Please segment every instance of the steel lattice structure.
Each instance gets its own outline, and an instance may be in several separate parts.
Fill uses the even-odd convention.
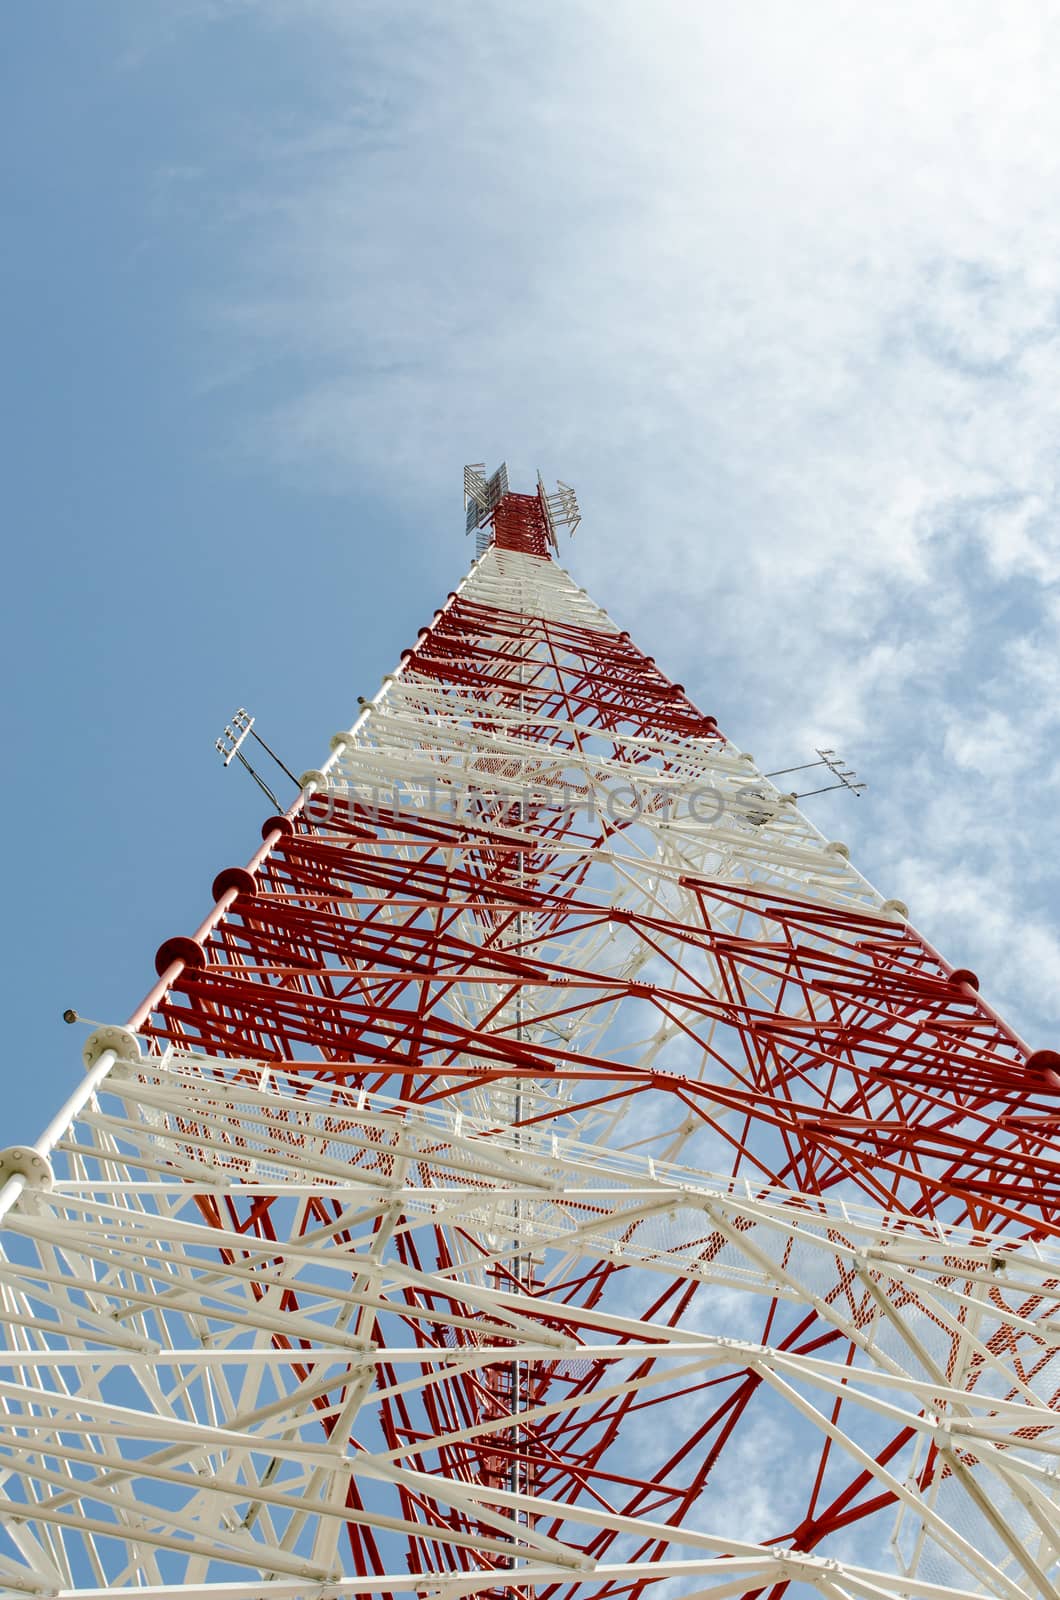
[[[270,818],[250,865],[221,872],[205,923],[159,950],[159,984],[127,1025],[91,1036],[82,1086],[36,1145],[3,1153],[0,1589],[5,1594],[300,1600],[346,1596],[780,1596],[1057,1596],[1060,1358],[1060,1057],[1028,1050],[979,997],[973,974],[950,968],[856,869],[556,563],[555,527],[578,516],[570,489],[522,496],[473,467],[464,480],[484,551],[285,816]]]

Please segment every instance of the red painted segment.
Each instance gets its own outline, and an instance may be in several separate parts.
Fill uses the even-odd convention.
[[[542,558],[551,558],[551,542],[545,511],[540,496],[510,492],[502,497],[492,516],[493,542],[498,549],[513,551]]]

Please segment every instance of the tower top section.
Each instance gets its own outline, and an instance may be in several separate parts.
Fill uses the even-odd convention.
[[[574,488],[559,480],[556,489],[549,493],[538,471],[536,494],[516,493],[510,489],[506,461],[487,477],[484,463],[466,465],[464,469],[464,492],[467,533],[476,532],[478,554],[491,545],[549,559],[558,549],[558,529],[568,527],[572,536],[580,522],[580,513]]]

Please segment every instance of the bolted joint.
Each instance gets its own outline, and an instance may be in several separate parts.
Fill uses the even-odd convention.
[[[240,896],[253,897],[257,895],[258,885],[255,876],[244,867],[234,866],[223,869],[213,880],[212,891],[215,903],[230,890],[235,890]]]
[[[125,1027],[105,1025],[95,1029],[85,1041],[82,1052],[82,1059],[86,1070],[91,1069],[105,1050],[113,1050],[120,1061],[137,1064],[141,1057],[140,1044],[135,1035]]]
[[[15,1176],[23,1176],[28,1187],[49,1191],[54,1185],[54,1173],[49,1161],[34,1148],[16,1145],[0,1150],[0,1185]]]
[[[261,835],[263,839],[267,839],[271,833],[277,832],[285,836],[292,835],[295,831],[294,822],[287,816],[277,815],[266,819],[261,828]]]
[[[206,955],[202,946],[189,936],[176,935],[166,940],[159,947],[155,957],[155,968],[158,975],[163,977],[173,962],[180,961],[187,968],[199,968],[206,965]]]
[[[909,914],[909,908],[904,902],[896,898],[892,898],[885,901],[880,908],[883,914],[903,920],[908,922]]]
[[[949,975],[948,982],[955,987],[967,986],[975,990],[979,990],[979,979],[973,970],[965,968],[957,968]]]
[[[1060,1053],[1044,1047],[1033,1052],[1027,1058],[1025,1064],[1026,1071],[1037,1076],[1054,1090],[1060,1088]]]

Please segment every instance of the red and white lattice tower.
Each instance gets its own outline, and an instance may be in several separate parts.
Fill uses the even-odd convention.
[[[952,969],[872,887],[554,560],[555,529],[578,515],[570,490],[522,495],[473,467],[466,488],[483,552],[285,816],[271,818],[249,865],[220,872],[203,926],[158,952],[159,983],[127,1025],[92,1034],[83,1085],[35,1146],[3,1152],[0,1590],[4,1594],[311,1600],[351,1596],[780,1596],[1057,1596],[1060,1356],[1060,1059],[1027,1049],[979,997],[973,974]]]

